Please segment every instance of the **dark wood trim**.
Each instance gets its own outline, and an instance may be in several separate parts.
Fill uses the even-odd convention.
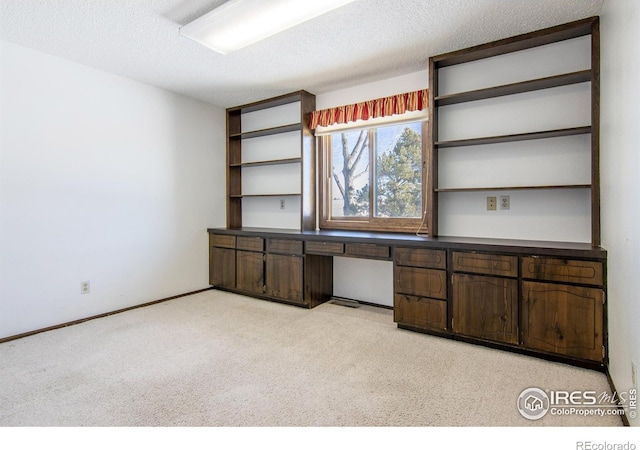
[[[301,172],[301,209],[300,228],[303,230],[315,230],[317,226],[316,183],[317,172],[316,174],[317,157],[316,140],[313,131],[310,127],[310,120],[312,112],[316,109],[316,99],[314,95],[302,90],[300,94],[301,105],[300,109],[302,129],[301,130],[301,143],[300,143],[302,163]]]
[[[132,310],[145,307],[180,298],[200,293],[214,289],[213,287],[206,288],[157,300],[148,302],[141,304],[112,311],[93,316],[64,323],[11,336],[3,338],[0,338],[0,344],[10,341],[57,329],[79,324],[85,322],[96,319],[98,319]]]
[[[427,166],[426,199],[428,207],[426,219],[426,223],[428,231],[427,235],[431,237],[438,237],[438,212],[439,208],[438,199],[438,195],[435,190],[438,185],[438,151],[435,144],[438,140],[438,110],[435,106],[435,95],[438,91],[438,72],[435,67],[435,62],[431,57],[429,60],[429,73],[428,118],[427,149],[426,162]]]
[[[591,198],[592,218],[592,241],[593,245],[601,245],[600,212],[600,105],[600,40],[599,19],[595,18],[591,25],[591,59],[592,63],[591,72],[591,124],[592,128],[591,137],[592,156],[591,163],[591,176],[592,194]]]
[[[610,374],[608,365],[609,364],[605,365],[605,374],[607,378],[607,380],[612,392],[618,392],[616,388],[612,378]],[[629,427],[630,423],[628,418],[626,414],[626,411],[622,406],[618,405],[618,409],[622,409],[623,413],[620,417],[622,422],[624,426]]]

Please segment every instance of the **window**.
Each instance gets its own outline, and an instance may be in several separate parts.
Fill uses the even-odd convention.
[[[423,197],[425,146],[423,142],[424,121],[416,121],[367,128],[338,131],[320,137],[322,156],[322,176],[324,181],[321,186],[322,207],[320,224],[322,228],[361,229],[395,231],[416,231],[422,221],[424,208]]]

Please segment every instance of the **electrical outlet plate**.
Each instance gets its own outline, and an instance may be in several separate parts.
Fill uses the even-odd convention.
[[[80,293],[82,294],[86,294],[90,293],[90,282],[88,281],[82,281],[81,284]]]
[[[510,208],[510,197],[508,196],[500,196],[500,209],[503,210],[509,210]]]
[[[487,210],[489,211],[493,211],[497,210],[497,198],[494,196],[490,196],[486,198],[487,202]]]

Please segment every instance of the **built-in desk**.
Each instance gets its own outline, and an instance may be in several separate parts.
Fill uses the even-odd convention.
[[[210,240],[210,284],[215,287],[256,297],[311,308],[330,299],[333,293],[333,256],[393,261],[394,297],[394,321],[402,328],[529,354],[602,370],[606,359],[606,250],[589,244],[454,237],[427,238],[408,234],[337,231],[303,231],[255,228],[229,229],[208,229]]]

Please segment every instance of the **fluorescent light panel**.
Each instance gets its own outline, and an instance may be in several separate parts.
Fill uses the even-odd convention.
[[[227,54],[259,41],[347,4],[355,0],[230,0],[217,8],[180,28],[180,34],[220,53]]]

